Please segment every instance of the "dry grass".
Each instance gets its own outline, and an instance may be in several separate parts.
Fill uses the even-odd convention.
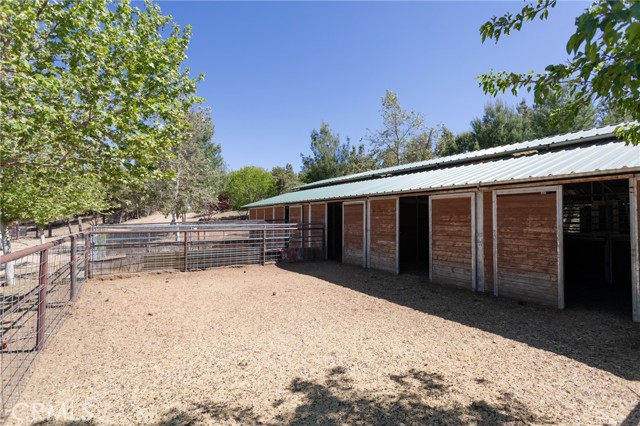
[[[72,314],[42,355],[15,414],[23,419],[9,423],[150,425],[237,424],[292,425],[391,425],[395,424],[490,425],[637,425],[640,420],[640,327],[623,318],[607,314],[577,311],[562,312],[429,285],[421,277],[393,275],[327,262],[231,268],[199,272],[148,274],[115,280],[91,280]],[[28,411],[36,406],[36,419]]]

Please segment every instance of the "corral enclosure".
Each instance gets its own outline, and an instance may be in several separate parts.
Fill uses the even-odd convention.
[[[324,225],[311,223],[278,224],[261,221],[243,221],[214,224],[174,225],[107,225],[93,228],[90,233],[74,235],[6,255],[0,256],[1,311],[0,354],[2,410],[4,414],[15,403],[28,377],[35,360],[47,341],[54,334],[88,278],[118,274],[128,274],[149,271],[189,271],[234,265],[266,264],[278,261],[289,262],[308,259],[324,259]]]

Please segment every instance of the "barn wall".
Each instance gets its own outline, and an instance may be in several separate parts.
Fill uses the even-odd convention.
[[[398,264],[397,257],[398,253],[397,240],[397,198],[391,199],[371,199],[369,202],[369,235],[368,239],[369,243],[369,257],[368,266],[371,268],[384,270],[395,273],[398,273]]]
[[[557,218],[557,194],[553,192],[543,193],[528,193],[497,195],[496,202],[497,217],[496,222],[496,279],[498,295],[559,307],[559,296],[558,239],[562,235],[558,233]]]
[[[303,222],[303,210],[301,205],[298,205],[294,206],[290,206],[289,209],[289,223],[299,223]]]
[[[285,215],[284,214],[284,206],[278,206],[274,208],[274,221],[276,221],[278,223],[283,223]]]
[[[356,203],[344,203],[343,208],[343,263],[353,264],[362,266],[366,266],[365,261],[365,205],[363,201]]]
[[[316,204],[311,204],[310,211],[310,216],[309,221],[315,223],[321,223],[325,231],[321,229],[314,229],[309,231],[309,236],[310,244],[317,246],[318,242],[322,242],[322,246],[326,248],[326,239],[325,235],[326,229],[326,203],[318,203]],[[325,255],[326,257],[326,250]]]
[[[474,269],[475,239],[473,226],[474,208],[473,204],[475,200],[469,196],[457,196],[453,197],[430,197],[430,255],[431,259],[430,266],[430,279],[434,282],[466,289],[472,289],[475,284]]]
[[[256,220],[257,214],[257,210],[256,208],[252,208],[250,209],[249,210],[249,220]]]
[[[270,222],[274,221],[273,220],[273,208],[271,207],[269,207],[264,209],[264,220]]]
[[[483,246],[484,268],[484,292],[493,292],[494,287],[493,254],[493,197],[491,192],[482,192],[483,202],[483,222],[481,226],[483,227],[483,236],[484,242]]]
[[[257,209],[256,218],[258,220],[264,220],[265,216],[265,209],[263,208],[259,208]]]

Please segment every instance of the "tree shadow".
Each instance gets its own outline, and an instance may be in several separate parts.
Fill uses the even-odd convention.
[[[529,304],[472,292],[430,284],[426,276],[410,275],[395,275],[379,271],[352,266],[330,261],[278,264],[280,268],[295,273],[312,276],[334,284],[419,311],[491,333],[570,358],[628,380],[640,380],[640,370],[637,366],[637,355],[640,350],[640,329],[639,325],[612,313],[586,310],[561,310]]]
[[[486,425],[523,425],[553,423],[548,419],[540,417],[531,412],[526,406],[509,394],[503,394],[493,405],[483,400],[473,402],[467,406],[449,401],[449,397],[460,392],[447,384],[442,376],[436,373],[414,370],[389,377],[389,386],[384,386],[384,392],[357,390],[344,367],[336,367],[329,371],[324,379],[316,381],[297,378],[292,380],[288,389],[290,396],[300,402],[292,411],[275,416],[274,420],[267,421],[251,407],[228,406],[214,402],[195,404],[185,411],[169,411],[156,426],[168,426],[229,423],[246,425],[285,426],[320,425],[325,426],[354,425],[382,426],[399,424],[406,425],[445,425],[460,426],[469,424]],[[281,400],[274,403],[275,408],[286,401]]]

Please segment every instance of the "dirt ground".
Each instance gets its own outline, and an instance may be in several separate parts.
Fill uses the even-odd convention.
[[[120,279],[90,281],[65,323],[43,353],[17,407],[10,415],[8,424],[101,425],[197,425],[201,424],[284,425],[639,425],[640,419],[640,326],[613,314],[575,310],[559,311],[431,285],[423,277],[389,274],[328,262],[217,269],[199,272],[147,274]]]

